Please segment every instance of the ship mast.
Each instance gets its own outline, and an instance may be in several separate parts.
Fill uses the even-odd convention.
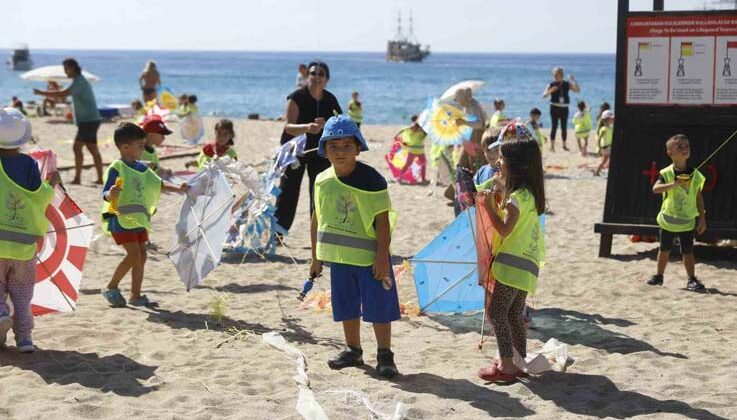
[[[413,19],[412,12],[410,9],[409,18],[409,29],[408,40],[413,41],[414,41],[413,24]]]
[[[402,28],[401,11],[398,11],[397,26],[396,40],[402,40],[403,37],[402,32]]]

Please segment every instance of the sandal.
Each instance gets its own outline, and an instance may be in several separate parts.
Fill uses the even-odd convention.
[[[477,374],[479,378],[483,380],[488,382],[499,383],[511,383],[516,381],[519,377],[519,371],[513,374],[508,374],[503,372],[499,369],[497,365],[492,365],[491,367],[481,368]]]
[[[117,308],[121,308],[126,306],[126,300],[122,295],[119,289],[115,288],[116,289],[106,289],[102,291],[102,294],[112,307]]]

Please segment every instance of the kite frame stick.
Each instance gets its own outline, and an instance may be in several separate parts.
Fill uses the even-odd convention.
[[[70,301],[59,285],[55,282],[52,275],[37,255],[34,255],[37,262],[37,265],[39,265],[43,268],[47,275],[50,281],[58,290],[62,296],[73,312],[76,312],[76,307]]]
[[[429,260],[413,259],[409,259],[410,263],[431,263],[452,264],[474,265],[478,264],[476,262],[454,261],[438,260]]]
[[[433,299],[421,308],[420,307],[420,311],[424,311],[424,309],[428,307],[437,301],[445,295],[451,290],[455,288],[458,284],[465,280],[469,277],[475,272],[477,272],[477,268],[475,266],[472,270],[467,273],[457,281],[450,285],[446,289]]]

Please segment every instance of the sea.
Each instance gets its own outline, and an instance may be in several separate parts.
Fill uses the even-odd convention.
[[[407,124],[411,115],[420,113],[427,105],[429,98],[438,97],[451,85],[469,79],[486,81],[486,85],[474,95],[488,110],[496,97],[506,101],[506,115],[511,118],[520,117],[526,119],[533,106],[542,109],[544,126],[549,126],[548,103],[542,97],[543,90],[552,79],[551,70],[554,66],[563,67],[567,75],[572,73],[581,86],[581,94],[572,94],[572,103],[583,99],[595,112],[603,101],[614,104],[615,54],[579,54],[433,53],[421,63],[405,63],[387,62],[382,52],[265,52],[39,50],[38,50],[31,50],[34,67],[59,64],[67,57],[75,57],[84,69],[100,77],[100,81],[92,85],[99,107],[111,104],[127,104],[140,97],[138,78],[147,60],[155,59],[161,75],[162,84],[177,95],[184,93],[197,95],[202,115],[241,118],[254,113],[263,118],[276,118],[284,113],[287,95],[295,88],[295,78],[298,64],[318,59],[330,65],[331,76],[327,89],[333,93],[345,108],[353,91],[358,91],[363,104],[365,124]],[[44,83],[26,81],[20,78],[22,72],[12,71],[3,65],[0,69],[0,102],[9,102],[13,95],[25,101],[40,99],[32,94],[33,87],[44,88]]]

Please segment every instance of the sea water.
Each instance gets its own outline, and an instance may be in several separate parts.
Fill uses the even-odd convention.
[[[358,91],[364,108],[364,123],[369,124],[406,124],[412,114],[418,114],[426,106],[429,97],[438,97],[454,83],[469,79],[483,80],[487,84],[475,96],[489,110],[495,97],[506,100],[506,115],[511,118],[520,117],[527,119],[530,109],[537,106],[543,113],[543,124],[549,128],[548,101],[542,98],[542,91],[552,79],[551,70],[554,66],[563,67],[567,75],[573,74],[581,87],[581,94],[571,93],[571,120],[578,100],[583,98],[595,113],[602,101],[609,101],[613,106],[615,59],[614,54],[479,54],[433,53],[422,63],[387,63],[383,53],[251,52],[161,51],[103,51],[31,50],[34,67],[58,64],[66,57],[75,57],[84,69],[100,77],[101,81],[92,84],[99,105],[128,103],[141,97],[138,79],[147,60],[155,59],[161,75],[162,83],[177,95],[184,93],[197,95],[199,107],[203,115],[243,118],[252,112],[264,118],[276,118],[284,113],[287,95],[294,89],[297,65],[316,59],[324,60],[330,66],[331,76],[327,89],[335,94],[345,111],[352,91]],[[44,83],[24,81],[20,78],[21,72],[11,71],[4,66],[0,70],[0,102],[10,102],[11,96],[18,96],[24,101],[41,99],[31,94],[34,87],[45,88]]]

